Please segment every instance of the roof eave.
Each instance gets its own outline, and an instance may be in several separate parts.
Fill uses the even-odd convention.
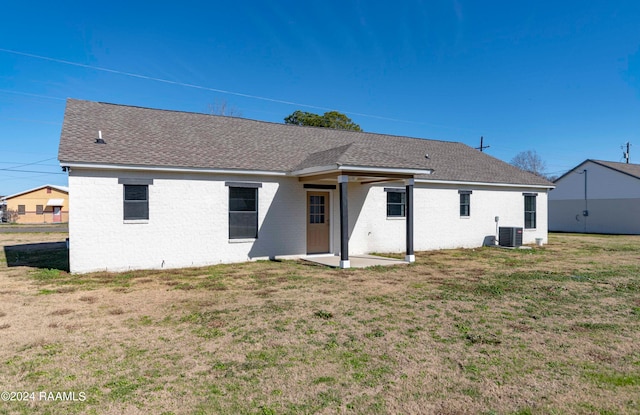
[[[297,177],[302,177],[323,174],[335,173],[348,175],[350,173],[366,173],[389,174],[423,175],[432,174],[433,169],[421,169],[399,168],[378,167],[332,164],[324,166],[315,166],[290,172],[290,175]]]
[[[170,172],[191,173],[214,174],[229,174],[252,175],[281,176],[286,176],[287,172],[277,171],[251,170],[245,169],[221,169],[211,168],[189,167],[163,166],[137,165],[104,164],[98,163],[72,162],[60,161],[62,168],[75,169],[99,170],[142,171]]]
[[[549,189],[553,189],[557,186],[550,185],[536,184],[504,183],[481,182],[465,181],[444,180],[430,179],[425,179],[417,178],[416,183],[438,184],[457,185],[473,186],[494,187],[513,187],[524,188]]]

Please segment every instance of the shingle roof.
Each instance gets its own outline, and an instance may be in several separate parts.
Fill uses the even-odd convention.
[[[434,180],[553,186],[550,182],[460,143],[312,127],[306,127],[195,113],[153,109],[69,99],[66,108],[59,150],[59,159],[63,165],[73,163],[107,164],[127,166],[176,167],[287,172],[329,164],[340,164],[352,166],[406,169],[433,169],[433,174],[424,177]],[[106,144],[96,144],[99,130]]]
[[[626,174],[640,179],[640,164],[630,164],[619,162],[615,162],[596,160],[589,160],[596,163],[610,168]]]

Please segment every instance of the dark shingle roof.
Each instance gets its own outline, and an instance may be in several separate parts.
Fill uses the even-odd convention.
[[[62,164],[77,163],[196,168],[289,172],[310,167],[337,164],[352,166],[406,169],[433,169],[433,174],[424,177],[434,180],[553,186],[547,180],[526,172],[461,143],[450,142],[320,128],[306,127],[195,113],[153,109],[69,99],[66,108],[59,150],[59,159]],[[105,144],[96,144],[97,132],[101,131]]]

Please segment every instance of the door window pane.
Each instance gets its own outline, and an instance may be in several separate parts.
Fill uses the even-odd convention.
[[[314,224],[321,224],[325,223],[325,196],[309,195],[309,223]]]

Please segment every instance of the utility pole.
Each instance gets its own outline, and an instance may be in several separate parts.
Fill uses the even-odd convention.
[[[480,147],[476,147],[476,149],[481,151],[482,153],[483,151],[483,149],[491,147],[489,146],[484,146],[483,143],[483,136],[481,136],[480,141]]]
[[[626,152],[623,153],[623,157],[625,158],[626,162],[626,164],[629,164],[630,156],[630,146],[631,146],[630,142],[627,142],[626,145]],[[622,147],[623,149],[625,148],[623,147]]]

